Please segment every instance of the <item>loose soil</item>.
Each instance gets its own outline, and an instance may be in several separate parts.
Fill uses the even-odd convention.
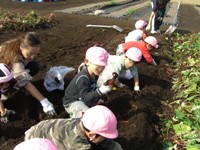
[[[162,139],[160,131],[160,122],[158,114],[162,113],[163,108],[162,101],[172,100],[173,94],[170,90],[171,86],[171,81],[170,76],[165,72],[169,69],[165,66],[170,61],[165,54],[171,49],[172,43],[171,39],[167,38],[162,35],[156,35],[160,45],[158,49],[151,52],[153,56],[159,65],[156,67],[149,65],[143,60],[139,63],[137,65],[139,71],[140,79],[141,95],[134,94],[131,84],[134,81],[123,81],[130,87],[128,88],[118,89],[110,94],[111,101],[106,104],[115,114],[118,120],[118,126],[119,136],[116,140],[121,144],[124,150],[162,150]],[[63,65],[76,68],[83,61],[85,52],[89,47],[97,43],[102,43],[109,53],[113,55],[118,44],[123,42],[124,37],[133,27],[133,21],[129,20],[121,20],[92,16],[83,16],[74,14],[56,13],[56,19],[59,23],[54,27],[49,29],[37,30],[43,43],[40,54],[36,59],[41,65],[41,70],[39,74],[34,77],[33,84],[54,104],[58,115],[54,118],[68,118],[68,114],[64,110],[61,100],[64,94],[64,91],[59,91],[47,92],[43,85],[43,81],[45,74],[51,66],[59,66]],[[5,102],[5,106],[16,111],[16,115],[10,117],[10,123],[4,124],[0,123],[0,150],[10,150],[14,148],[14,146],[23,141],[25,131],[33,125],[44,119],[49,119],[49,117],[45,116],[39,103],[32,97],[22,90],[12,98]],[[46,15],[55,10],[78,6],[94,2],[93,0],[75,0],[70,0],[54,3],[16,3],[5,0],[0,0],[0,8],[15,11],[25,12],[33,10],[42,15]],[[182,21],[180,22],[184,25],[176,31],[193,32],[197,31],[200,23],[197,23],[200,19],[196,20],[197,26],[193,26],[194,24],[191,19],[199,17],[195,11],[181,11]],[[111,25],[115,24],[125,29],[125,32],[121,33],[111,29],[93,28],[85,28],[86,24],[106,24]],[[11,38],[19,36],[22,32],[8,32],[0,34],[0,41],[1,43]],[[65,85],[66,87],[74,76],[76,72],[72,72],[65,77]],[[184,10],[189,9],[193,10],[192,6],[183,6]],[[94,149],[101,149],[97,146],[94,146]],[[106,0],[96,0],[95,2],[105,1]],[[184,20],[191,20],[187,22]]]

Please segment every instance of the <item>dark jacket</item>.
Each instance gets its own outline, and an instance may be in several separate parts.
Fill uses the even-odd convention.
[[[83,67],[83,68],[72,80],[68,86],[65,91],[65,94],[63,98],[63,105],[68,105],[73,102],[81,100],[82,101],[89,107],[96,105],[98,101],[102,95],[102,93],[96,87],[98,77],[97,77],[94,79],[91,78],[87,70],[87,67]]]

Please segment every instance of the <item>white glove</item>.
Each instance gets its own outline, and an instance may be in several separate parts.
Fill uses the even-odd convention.
[[[146,31],[149,31],[151,29],[151,25],[149,23],[146,28]]]
[[[43,111],[48,115],[53,115],[53,116],[57,115],[54,108],[53,104],[50,102],[49,102],[47,98],[45,98],[39,102],[41,103],[41,104],[43,108]]]
[[[109,86],[102,85],[99,89],[99,90],[102,94],[106,94],[112,90],[113,89]]]
[[[157,64],[153,58],[152,64],[155,66],[157,66]]]
[[[140,87],[139,86],[135,86],[134,89],[134,91],[140,91]]]
[[[9,121],[8,118],[10,114],[15,114],[15,111],[11,110],[5,109],[5,113],[0,116],[0,122],[7,123]]]

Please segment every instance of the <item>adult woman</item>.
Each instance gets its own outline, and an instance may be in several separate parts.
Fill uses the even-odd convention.
[[[41,41],[40,40],[35,32],[29,32],[17,38],[13,39],[10,40],[2,44],[0,48],[0,61],[3,63],[7,64],[12,70],[14,75],[14,79],[17,81],[14,87],[14,89],[19,89],[23,87],[23,88],[41,103],[44,112],[49,115],[56,115],[56,113],[54,109],[53,104],[49,102],[47,98],[44,97],[30,81],[32,80],[32,76],[33,76],[38,73],[39,69],[39,66],[37,62],[33,60],[35,56],[37,56],[40,50]],[[8,90],[3,93],[4,94],[4,98],[9,98],[9,97],[13,92],[13,87],[12,90]]]

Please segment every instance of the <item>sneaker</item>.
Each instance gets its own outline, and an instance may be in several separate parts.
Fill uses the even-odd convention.
[[[160,33],[156,30],[157,31],[153,30],[150,32],[153,34],[157,34]]]
[[[153,30],[150,32],[153,34],[160,34],[161,33],[160,30],[155,30],[157,31]]]

